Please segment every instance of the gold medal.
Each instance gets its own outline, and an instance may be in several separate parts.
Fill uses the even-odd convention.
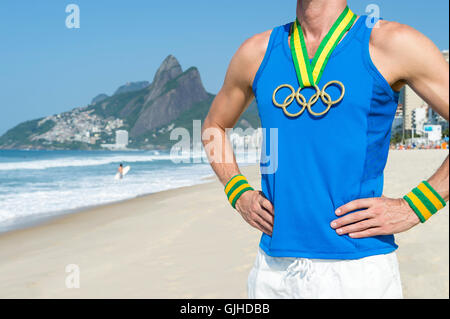
[[[314,85],[316,92],[310,98],[307,103],[305,97],[300,93],[303,88],[300,86],[296,92],[291,85],[287,84],[280,85],[274,92],[272,98],[273,104],[278,107],[282,108],[285,115],[289,117],[295,117],[300,116],[306,108],[310,114],[314,116],[321,116],[325,114],[329,111],[332,106],[340,102],[343,98],[345,94],[345,87],[341,82],[337,81],[330,81],[320,90],[318,86]],[[326,87],[333,84],[340,86],[341,90],[341,94],[338,99],[332,100],[330,96],[326,91]],[[291,94],[288,95],[282,103],[277,103],[276,96],[277,92],[284,88],[288,88],[291,90]],[[323,103],[327,106],[325,110],[321,112],[314,112],[311,107],[318,101],[319,97]],[[288,106],[291,105],[294,99],[302,107],[300,111],[296,113],[290,113],[287,109]]]
[[[344,98],[345,92],[345,88],[342,82],[335,80],[329,82],[320,90],[317,84],[320,80],[321,76],[331,54],[344,35],[351,27],[356,19],[356,15],[347,7],[346,7],[331,28],[321,43],[311,64],[307,55],[306,44],[300,24],[297,19],[292,25],[291,42],[291,50],[293,61],[299,83],[299,87],[296,91],[290,84],[283,84],[277,87],[273,93],[272,100],[274,105],[283,109],[284,114],[289,117],[298,117],[307,109],[310,114],[314,116],[321,116],[327,113],[333,105],[337,104]],[[335,85],[340,87],[341,94],[338,99],[332,100],[326,89],[331,85]],[[277,100],[277,93],[284,88],[288,88],[292,91],[281,104]],[[304,87],[313,87],[316,91],[308,101],[300,92]],[[321,112],[316,112],[311,108],[320,99],[327,106],[325,110]],[[291,113],[286,109],[295,100],[301,108],[297,113]]]

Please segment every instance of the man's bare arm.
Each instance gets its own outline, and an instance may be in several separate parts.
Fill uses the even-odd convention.
[[[410,27],[393,22],[380,21],[378,27],[373,30],[370,45],[370,53],[374,63],[392,87],[398,90],[407,83],[420,96],[438,113],[448,121],[449,115],[449,66],[436,46],[426,37],[419,32]],[[397,233],[405,231],[418,224],[420,220],[404,199],[383,198],[363,199],[353,201],[339,208],[336,212],[337,216],[345,216],[333,221],[331,225],[340,235],[347,234],[354,238]],[[449,157],[427,182],[447,201],[449,197]],[[346,214],[356,210],[362,210],[351,214]],[[410,190],[404,190],[406,194]]]
[[[222,87],[213,102],[210,110],[204,122],[202,130],[202,140],[212,167],[219,179],[224,185],[234,176],[240,173],[231,145],[226,134],[226,128],[233,128],[239,118],[254,98],[252,88],[252,82],[262,60],[270,37],[270,31],[255,36],[244,43],[235,54],[231,61]],[[236,201],[236,209],[250,225],[266,233],[271,235],[273,224],[273,205],[258,191],[247,191]]]
[[[398,39],[399,44],[397,50],[403,49],[404,54],[398,53],[400,66],[406,75],[404,79],[409,86],[435,111],[448,121],[449,119],[449,65],[445,60],[441,52],[427,37],[410,27],[402,25],[398,27],[405,36]],[[433,188],[447,201],[449,198],[449,159],[448,156],[442,165],[428,181]]]
[[[449,65],[438,48],[425,36],[411,27],[393,22],[380,21],[380,32],[374,31],[373,42],[372,58],[382,74],[386,74],[393,88],[398,90],[403,85],[407,84],[434,110],[448,121],[449,117]],[[445,200],[449,200],[449,161],[448,156],[443,164],[428,181]]]

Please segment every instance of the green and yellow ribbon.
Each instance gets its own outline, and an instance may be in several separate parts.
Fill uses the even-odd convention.
[[[439,210],[443,208],[446,204],[445,200],[434,190],[428,182],[424,181],[415,188],[409,193],[403,197],[407,201],[409,205],[414,211],[419,218],[422,223],[429,219],[429,218]]]
[[[313,59],[312,63],[310,63],[303,33],[299,21],[297,20],[292,24],[291,41],[290,39],[292,56],[298,79],[300,87],[309,87],[314,86],[319,82],[325,67],[331,54],[344,35],[352,26],[357,17],[347,6],[335,22],[321,43]]]

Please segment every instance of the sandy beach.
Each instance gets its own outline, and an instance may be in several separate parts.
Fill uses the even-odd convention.
[[[215,178],[204,184],[157,193],[64,216],[30,228],[14,231],[0,235],[0,298],[246,298],[246,282],[248,273],[254,261],[260,235],[258,231],[248,226],[226,201],[222,185]],[[448,206],[426,222],[407,232],[397,235],[398,255],[405,298],[449,298],[449,218]],[[401,197],[422,180],[427,178],[437,169],[448,154],[445,150],[419,150],[415,151],[391,151],[385,173],[385,196]],[[77,264],[80,272],[80,288],[66,288],[66,265]],[[259,188],[259,174],[257,165],[241,169],[252,185]]]

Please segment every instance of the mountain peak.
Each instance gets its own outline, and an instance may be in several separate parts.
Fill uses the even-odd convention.
[[[181,74],[182,74],[182,70],[181,66],[178,61],[173,55],[168,55],[165,59],[160,66],[156,73],[153,81],[154,83],[163,84],[172,79],[173,79]]]

